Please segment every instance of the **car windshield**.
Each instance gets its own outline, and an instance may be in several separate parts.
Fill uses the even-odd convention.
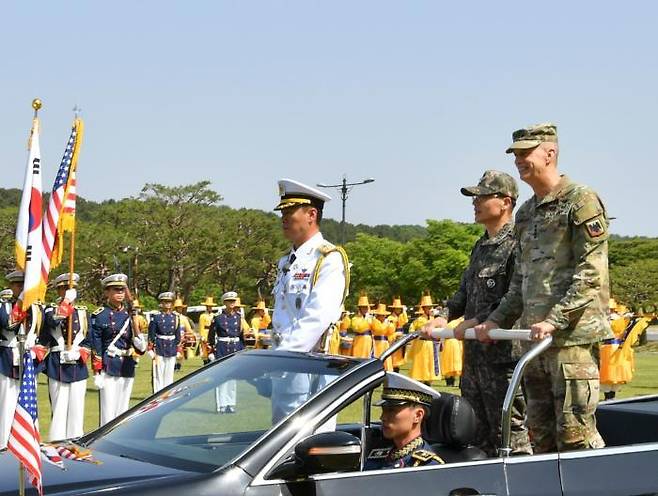
[[[294,353],[262,352],[239,353],[203,369],[134,408],[129,414],[97,438],[92,434],[88,440],[82,440],[88,447],[107,453],[180,469],[207,472],[217,469],[247,449],[282,419],[337,377],[358,365],[359,361],[337,357],[328,357]]]

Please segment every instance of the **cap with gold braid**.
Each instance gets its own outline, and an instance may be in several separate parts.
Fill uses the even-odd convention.
[[[172,301],[172,303],[175,299],[175,294],[172,292],[163,292],[158,295],[158,300],[161,301]]]
[[[127,275],[120,273],[112,274],[102,279],[101,283],[103,288],[107,288],[115,286],[120,287],[127,287],[127,283],[128,279]]]
[[[425,406],[431,406],[434,393],[429,387],[417,383],[403,376],[393,373],[387,373],[385,378],[383,391],[381,396],[381,400],[374,403],[374,406],[387,407],[393,407],[408,404],[419,404]]]
[[[285,178],[278,181],[280,202],[273,210],[283,210],[287,208],[305,205],[313,206],[322,211],[325,202],[332,200],[331,197],[323,192],[294,180]]]
[[[5,277],[7,281],[12,282],[23,282],[24,280],[24,272],[20,270],[14,270],[6,275]]]

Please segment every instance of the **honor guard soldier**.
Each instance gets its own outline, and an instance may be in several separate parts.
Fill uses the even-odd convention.
[[[124,274],[112,274],[101,281],[106,301],[105,305],[92,314],[91,321],[93,356],[93,366],[95,374],[95,382],[100,391],[100,424],[104,425],[124,412],[128,409],[135,375],[135,361],[133,357],[133,348],[141,355],[147,350],[147,336],[139,331],[137,321],[134,317],[127,285],[128,277]]]
[[[524,377],[524,389],[527,399],[527,422],[536,453],[573,450],[604,447],[604,442],[597,429],[595,413],[599,396],[599,371],[592,355],[592,344],[614,337],[606,316],[609,297],[608,251],[608,219],[604,206],[597,194],[589,187],[575,183],[558,171],[558,141],[556,125],[545,123],[514,131],[508,153],[513,153],[520,178],[532,188],[534,195],[521,206],[516,215],[515,227],[517,243],[514,273],[507,292],[487,320],[475,328],[478,338],[486,342],[488,330],[505,326],[519,319],[520,328],[530,328],[532,338],[538,340],[552,335],[552,346],[528,365]]]
[[[322,192],[294,180],[282,179],[279,183],[280,201],[274,210],[281,211],[283,234],[293,244],[290,252],[279,260],[277,276],[273,291],[275,300],[272,320],[275,349],[304,352],[317,351],[326,352],[328,345],[328,331],[331,325],[339,319],[341,306],[344,302],[349,286],[349,267],[345,250],[326,241],[320,231],[320,226],[324,204],[330,197]],[[278,380],[273,383],[273,421],[275,422],[305,401],[310,393],[310,385],[298,373],[296,377]]]
[[[374,317],[371,322],[371,330],[374,342],[374,356],[379,357],[390,347],[389,340],[395,333],[395,326],[392,320],[389,319],[390,313],[386,308],[386,303],[379,303],[373,313]],[[386,371],[392,371],[393,367],[391,357],[385,360],[384,366]]]
[[[222,296],[222,301],[225,307],[223,311],[214,318],[211,325],[208,338],[212,351],[209,355],[210,361],[235,353],[244,349],[244,333],[248,328],[237,305],[238,295],[235,291],[229,291]],[[219,413],[235,413],[237,400],[236,395],[236,380],[230,380],[221,384],[217,389],[217,409]]]
[[[64,273],[55,278],[55,286],[59,299],[45,309],[42,329],[39,338],[39,344],[35,350],[38,360],[43,362],[45,353],[45,372],[48,377],[48,388],[52,414],[49,436],[50,441],[79,437],[83,434],[84,410],[87,379],[89,375],[87,366],[91,353],[91,346],[89,336],[89,317],[85,307],[73,306],[77,296],[76,287],[79,281],[79,274],[73,274],[73,288],[69,289],[70,273]],[[69,325],[71,325],[71,342],[69,347],[68,336]]]
[[[208,335],[210,327],[215,316],[214,309],[216,305],[212,296],[207,296],[205,301],[201,304],[205,306],[205,310],[199,317],[199,329],[200,345],[199,343],[200,354],[204,365],[210,362],[209,361],[208,356],[210,352],[210,346],[208,342]]]
[[[22,271],[17,270],[7,274],[6,278],[12,292],[11,298],[3,302],[0,306],[0,450],[6,447],[17,403],[20,385],[19,372],[19,360],[23,359],[19,355],[17,335],[21,325],[26,324],[26,349],[32,348],[36,343],[42,320],[42,310],[39,304],[32,305],[26,313],[16,304],[17,300],[23,289],[24,275]]]
[[[410,345],[407,355],[408,360],[411,361],[411,367],[408,374],[414,379],[422,382],[429,386],[432,381],[441,379],[438,343],[427,340],[415,339]],[[412,323],[409,330],[411,332],[420,331],[433,317],[432,312],[436,305],[433,302],[429,292],[425,292],[421,299],[419,306],[419,315]]]
[[[381,421],[383,438],[393,441],[393,448],[373,449],[367,457],[364,470],[375,470],[410,467],[440,465],[445,463],[422,437],[421,432],[423,420],[428,417],[434,392],[429,388],[424,389],[419,385],[415,385],[396,374],[387,374],[381,399],[373,405],[382,407]]]
[[[403,337],[405,333],[405,327],[408,323],[409,319],[404,307],[399,296],[395,296],[393,300],[392,304],[387,307],[391,310],[390,320],[394,323],[395,328],[395,332],[390,340],[391,344]],[[399,370],[405,363],[405,352],[404,347],[395,352],[392,357],[392,367],[395,372],[399,372]]]
[[[352,346],[352,356],[360,358],[368,358],[372,357],[373,351],[371,324],[372,320],[372,315],[370,314],[371,306],[367,294],[362,292],[359,297],[357,304],[357,315],[351,319],[351,329],[354,335]]]
[[[158,295],[161,311],[152,316],[149,324],[148,341],[149,339],[148,354],[152,359],[152,384],[154,393],[159,391],[173,382],[174,372],[177,356],[181,354],[182,334],[181,319],[173,310],[173,303],[175,296],[173,292],[164,292]]]

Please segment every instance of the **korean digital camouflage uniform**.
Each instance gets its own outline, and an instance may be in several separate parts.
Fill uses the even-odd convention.
[[[464,365],[460,386],[462,395],[473,406],[478,422],[475,444],[490,456],[495,456],[501,444],[501,418],[503,401],[519,354],[518,346],[513,347],[512,341],[500,341],[494,344],[481,343],[477,341],[464,341]],[[462,277],[459,289],[448,303],[449,321],[462,317],[483,322],[496,307],[507,291],[514,267],[514,250],[516,243],[514,236],[514,223],[510,222],[491,238],[485,233],[476,243],[471,253],[470,262]],[[510,175],[488,169],[475,187],[462,188],[461,192],[466,196],[502,195],[517,200],[518,189],[515,181]],[[511,445],[513,454],[532,454],[525,422],[526,404],[520,390],[512,406]],[[503,323],[505,327],[512,327],[514,320]]]
[[[522,205],[516,215],[517,250],[515,271],[509,290],[489,319],[501,325],[519,318],[522,328],[544,321],[555,326],[552,347],[529,364],[525,376],[525,388],[528,404],[528,423],[537,453],[603,447],[604,443],[596,427],[595,412],[599,397],[599,372],[591,352],[593,343],[613,337],[605,314],[609,297],[608,259],[608,221],[604,206],[596,193],[587,186],[576,184],[563,175],[555,190],[541,199],[534,196]],[[544,124],[513,132],[513,144],[508,150],[533,148],[546,141],[557,142],[557,128],[551,124]]]

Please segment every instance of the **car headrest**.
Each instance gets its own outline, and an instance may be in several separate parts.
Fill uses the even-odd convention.
[[[442,393],[440,397],[432,400],[429,417],[424,422],[424,438],[432,443],[440,443],[459,448],[470,445],[474,440],[476,433],[477,422],[474,411],[468,401],[460,396]]]

